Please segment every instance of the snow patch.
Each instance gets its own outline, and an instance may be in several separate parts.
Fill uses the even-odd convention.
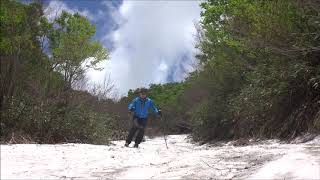
[[[108,178],[113,179],[202,179],[219,178],[217,179],[241,178],[245,179],[250,178],[254,179],[261,178],[265,179],[274,178],[283,178],[320,179],[319,171],[320,163],[320,140],[315,140],[307,143],[293,144],[283,144],[278,141],[274,140],[265,141],[257,144],[245,146],[234,146],[229,143],[224,144],[220,146],[214,146],[206,144],[202,145],[193,144],[187,137],[187,135],[172,135],[167,137],[169,149],[166,149],[165,143],[163,137],[159,137],[152,139],[148,139],[137,148],[127,148],[123,147],[125,141],[114,141],[114,145],[107,146],[101,145],[77,144],[67,144],[45,145],[29,144],[1,145],[1,179],[104,179]]]
[[[320,146],[314,146],[312,147],[302,147],[291,151],[280,159],[273,161],[268,163],[257,172],[248,179],[320,179]]]

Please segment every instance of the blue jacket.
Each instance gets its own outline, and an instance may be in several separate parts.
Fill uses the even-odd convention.
[[[136,97],[128,106],[129,111],[130,110],[134,110],[134,115],[140,118],[147,118],[148,114],[148,111],[151,107],[154,113],[158,113],[158,110],[151,99],[149,98],[145,98],[144,107],[143,105],[143,101],[140,97]]]

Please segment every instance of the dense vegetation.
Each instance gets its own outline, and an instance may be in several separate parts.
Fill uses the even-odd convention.
[[[16,142],[22,141],[55,142],[69,141],[99,143],[107,142],[107,138],[110,133],[108,124],[112,118],[105,112],[96,110],[95,105],[101,103],[98,99],[86,92],[77,91],[72,89],[73,84],[84,75],[87,68],[97,68],[96,64],[107,57],[107,51],[97,42],[93,41],[92,37],[95,33],[95,28],[86,18],[76,14],[72,15],[64,12],[51,23],[43,16],[42,7],[39,3],[23,4],[15,1],[3,0],[1,4],[1,47],[1,92],[1,140]]]
[[[201,4],[202,11],[197,33],[199,54],[195,55],[198,62],[197,70],[191,73],[184,82],[157,85],[153,84],[149,86],[150,97],[163,109],[164,121],[160,122],[152,115],[149,126],[154,128],[160,124],[166,126],[171,133],[192,133],[194,139],[207,141],[236,138],[291,138],[306,132],[320,133],[320,4],[318,0],[277,1],[251,0],[210,0]],[[130,90],[127,95],[116,102],[109,99],[106,95],[110,90],[109,84],[102,86],[93,86],[89,92],[74,87],[83,79],[87,68],[99,69],[98,62],[108,58],[108,53],[100,44],[92,39],[96,28],[85,18],[77,14],[63,13],[51,23],[43,16],[41,4],[33,3],[28,5],[8,0],[3,0],[1,4],[1,48],[1,140],[17,142],[19,138],[45,143],[66,142],[106,143],[110,139],[123,139],[129,126],[126,106],[136,95],[137,90]]]
[[[320,128],[320,31],[320,4],[317,0],[297,1],[285,0],[281,1],[219,0],[214,0],[202,4],[203,11],[201,24],[199,48],[201,52],[198,56],[204,70],[196,75],[195,83],[199,83],[207,89],[210,95],[208,99],[204,100],[192,120],[194,128],[194,133],[196,137],[209,139],[214,138],[239,137],[275,137],[286,138],[295,136],[307,131],[314,131],[319,132]]]

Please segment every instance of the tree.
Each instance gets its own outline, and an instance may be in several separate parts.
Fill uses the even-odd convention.
[[[0,90],[0,106],[1,112],[10,103],[11,99],[14,94],[17,84],[17,74],[22,70],[17,68],[23,64],[27,64],[34,60],[31,55],[35,56],[40,55],[36,37],[38,32],[37,33],[39,18],[40,13],[41,15],[41,7],[37,4],[31,4],[27,6],[14,1],[3,0],[5,1],[1,1],[1,11],[0,15],[1,23],[0,40],[1,64],[0,81],[1,85]]]
[[[73,15],[63,11],[60,17],[56,19],[53,23],[53,30],[49,33],[50,44],[50,48],[52,55],[52,66],[55,70],[60,72],[64,75],[64,79],[66,83],[65,90],[70,90],[73,83],[79,79],[88,69],[92,68],[98,70],[102,70],[97,65],[102,61],[108,59],[108,55],[107,51],[99,42],[92,40],[93,34],[94,36],[96,30],[94,25],[90,24],[89,20],[82,16],[77,13]]]
[[[116,132],[113,127],[114,117],[107,112],[108,105],[113,103],[108,100],[100,99],[83,90],[76,90],[72,84],[85,76],[84,72],[91,67],[97,69],[97,64],[108,57],[107,51],[97,42],[92,40],[96,28],[87,20],[77,14],[73,15],[64,13],[51,24],[43,15],[41,3],[27,3],[11,0],[2,0],[1,5],[0,18],[1,22],[0,37],[0,126],[0,142],[24,143],[29,142],[52,143],[70,141],[75,142],[106,143],[110,136],[111,130]],[[105,99],[112,87],[109,80],[102,86],[96,86],[97,95]]]
[[[201,4],[202,10],[201,30],[199,34],[200,40],[198,47],[200,52],[197,58],[202,63],[201,70],[193,75],[193,86],[200,86],[209,91],[209,97],[204,97],[202,105],[197,108],[192,118],[193,124],[193,134],[203,139],[222,138],[228,137],[221,132],[231,132],[230,137],[260,136],[267,137],[293,137],[320,124],[316,117],[320,110],[316,103],[319,99],[319,84],[320,80],[319,61],[319,4],[317,0],[297,1],[284,0],[280,1],[248,0],[210,0]]]

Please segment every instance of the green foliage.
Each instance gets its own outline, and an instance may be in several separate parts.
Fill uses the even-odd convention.
[[[283,1],[218,0],[205,2],[200,6],[203,8],[200,35],[200,41],[197,46],[200,50],[200,54],[196,56],[202,64],[202,70],[193,75],[194,77],[188,80],[196,86],[201,84],[201,88],[206,88],[210,95],[203,97],[203,102],[192,115],[193,134],[195,138],[209,139],[225,137],[232,137],[221,132],[223,128],[235,137],[259,136],[268,137],[287,137],[294,136],[313,127],[313,122],[319,109],[315,104],[319,98],[318,79],[320,66],[319,61],[319,33],[320,27],[315,21],[319,20],[319,11],[315,8],[320,6],[313,0],[306,2],[299,1],[295,2],[287,0]],[[303,113],[307,117],[301,117]],[[305,107],[309,107],[306,112]],[[220,124],[226,122],[224,126]]]
[[[177,105],[178,102],[176,101],[178,97],[182,95],[184,88],[184,84],[182,83],[167,83],[167,84],[160,85],[162,84],[151,84],[150,87],[149,91],[150,91],[149,95],[154,101],[158,106],[163,107],[170,105],[174,106]]]
[[[98,113],[91,110],[85,109],[89,107],[77,107],[68,112],[64,119],[62,123],[63,125],[57,131],[59,134],[69,142],[91,143],[98,144],[103,144],[107,143],[110,137],[111,132],[111,128],[108,126],[108,122],[112,120],[111,117],[107,117],[110,115]]]
[[[227,121],[226,116],[227,113],[226,108],[223,104],[216,104],[213,102],[221,102],[221,100],[213,99],[209,99],[208,101],[204,101],[203,103],[198,106],[198,108],[193,111],[193,114],[190,120],[191,121],[190,123],[192,130],[193,139],[200,141],[200,140],[209,141],[215,139],[226,139],[231,137],[232,136],[229,131],[230,127],[230,123]]]

